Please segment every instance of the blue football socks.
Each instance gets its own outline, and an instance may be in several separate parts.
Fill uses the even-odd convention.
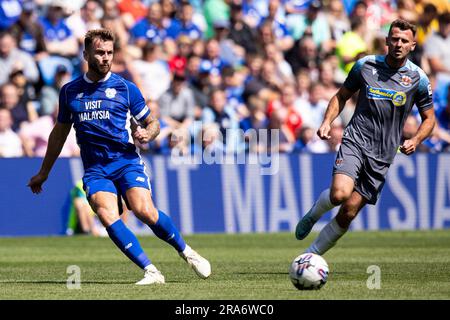
[[[131,260],[142,269],[144,269],[152,263],[143,250],[138,240],[134,234],[128,229],[121,219],[119,219],[110,226],[106,228],[109,236],[119,249]]]
[[[183,239],[180,233],[175,226],[172,221],[170,217],[163,212],[158,209],[159,216],[158,221],[153,225],[149,225],[149,226],[157,237],[168,243],[172,246],[179,252],[183,252],[186,247],[186,244]]]

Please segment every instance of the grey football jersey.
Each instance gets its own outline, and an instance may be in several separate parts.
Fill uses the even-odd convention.
[[[389,67],[385,61],[385,56],[370,55],[358,60],[353,67],[343,85],[353,92],[360,90],[354,115],[344,131],[343,139],[347,139],[362,147],[365,155],[383,162],[392,163],[394,158],[401,143],[402,130],[406,119],[415,104],[420,111],[425,110],[433,107],[431,86],[427,77],[423,70],[408,60],[403,67],[396,69]]]

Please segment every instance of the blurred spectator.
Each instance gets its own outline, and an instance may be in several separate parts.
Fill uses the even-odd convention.
[[[149,42],[160,44],[168,37],[166,29],[163,24],[163,14],[161,4],[157,2],[153,2],[150,6],[146,17],[136,22],[131,29],[130,32],[132,38],[132,42],[136,45],[142,48]]]
[[[328,152],[332,152],[333,153],[338,151],[342,142],[342,138],[344,130],[344,128],[342,124],[342,120],[341,122],[339,117],[331,124],[331,128],[329,134],[331,138],[325,141],[327,143],[328,147]]]
[[[147,16],[148,10],[144,3],[140,0],[120,0],[117,7],[126,26],[129,30],[137,22]]]
[[[192,123],[194,116],[195,101],[193,92],[186,84],[186,76],[182,73],[175,73],[170,87],[158,100],[161,116],[172,128],[188,128]]]
[[[312,38],[317,47],[326,52],[329,52],[333,46],[331,39],[330,28],[327,20],[325,16],[321,11],[322,5],[320,0],[315,0],[311,2],[305,15],[290,15],[287,24],[295,40],[302,38],[305,34],[313,37]]]
[[[285,9],[287,15],[292,14],[304,14],[308,9],[310,5],[314,0],[299,0],[301,1],[295,0],[285,0],[287,1],[283,1]]]
[[[296,80],[297,98],[299,99],[308,100],[309,98],[309,93],[311,85],[311,79],[307,70],[305,69],[300,69],[296,75]]]
[[[278,13],[281,11],[280,0],[268,0],[268,15],[260,21],[260,26],[267,25],[271,25],[272,33],[276,44],[283,52],[288,50],[293,47],[294,40],[285,23],[285,19],[284,14]]]
[[[22,11],[22,5],[21,1],[17,0],[1,0],[0,3],[0,31],[6,30],[7,29],[13,25],[16,21],[18,21],[20,15]]]
[[[230,29],[229,38],[234,41],[235,44],[243,48],[246,53],[256,53],[256,48],[255,39],[256,37],[254,29],[249,26],[244,20],[244,17],[242,8],[242,4],[236,3],[232,3],[230,7]]]
[[[269,145],[270,151],[274,153],[278,152],[282,153],[287,152],[291,152],[293,148],[294,139],[290,130],[287,125],[289,111],[284,108],[278,108],[271,113],[269,117],[269,123],[268,127],[269,131],[276,130],[278,131],[279,140],[276,141],[269,140],[270,144]],[[271,143],[275,142],[275,146]]]
[[[312,81],[316,81],[318,76],[318,67],[320,60],[320,58],[317,47],[313,40],[311,36],[306,35],[295,42],[294,47],[286,54],[286,59],[291,66],[295,75],[298,73],[300,69],[306,69],[311,77]]]
[[[61,65],[62,66],[57,67],[53,84],[51,85],[46,85],[41,89],[39,114],[42,116],[45,115],[51,115],[57,110],[59,101],[59,94],[61,89],[64,84],[68,83],[71,79],[71,75],[65,66]]]
[[[80,179],[71,190],[70,193],[71,200],[69,212],[68,224],[66,232],[67,235],[80,234],[91,234],[94,236],[107,236],[106,229],[102,226],[95,213],[91,208],[87,199],[86,194],[83,188],[83,183]]]
[[[28,81],[33,83],[37,82],[39,75],[37,67],[34,61],[32,56],[28,53],[17,48],[15,40],[11,34],[7,32],[0,32],[0,86],[7,82],[10,74],[15,71],[19,70],[23,70],[23,72]]]
[[[415,9],[416,5],[414,0],[398,0],[397,3],[397,9],[398,17],[407,20],[407,21],[416,22],[418,21],[418,14]]]
[[[111,72],[113,72],[119,75],[125,79],[134,83],[138,86],[138,88],[142,89],[142,85],[140,77],[138,73],[134,68],[127,52],[127,51],[122,48],[119,42],[116,42],[114,46],[114,50],[113,63],[111,68]]]
[[[282,125],[287,129],[285,132],[286,138],[289,143],[294,143],[296,134],[303,124],[303,120],[301,115],[295,105],[296,99],[296,93],[294,85],[286,84],[281,90],[281,94],[280,98],[276,100],[270,101],[267,108],[267,112],[270,118],[274,110],[282,109],[286,110],[286,114],[283,112],[281,115]]]
[[[281,78],[277,73],[276,69],[276,65],[272,61],[268,60],[264,61],[260,56],[254,56],[250,62],[250,76],[247,80],[245,84],[244,95],[244,99],[249,96],[253,95],[257,95],[262,99],[267,101],[273,98],[275,92],[280,90],[283,86],[283,82]]]
[[[294,146],[293,149],[294,152],[299,152],[322,153],[326,153],[330,151],[328,144],[324,141],[318,138],[316,134],[315,130],[307,125],[305,125],[299,130],[299,134]]]
[[[101,19],[103,15],[103,11],[99,2],[95,0],[87,0],[84,4],[82,8],[78,12],[71,15],[66,19],[66,23],[69,28],[78,42],[79,46],[83,46],[84,37],[87,31],[93,29],[97,29],[101,27]]]
[[[219,154],[223,154],[227,151],[223,142],[221,132],[218,123],[207,123],[209,124],[204,124],[199,132],[192,150],[195,155],[205,155],[205,157],[213,157]]]
[[[291,65],[286,61],[282,52],[278,48],[275,44],[272,43],[265,46],[265,59],[272,61],[275,65],[278,73],[282,79],[283,83],[284,82],[294,83],[294,76]]]
[[[38,18],[43,28],[44,34],[44,39],[47,52],[52,55],[56,55],[66,57],[75,57],[78,53],[78,44],[74,35],[65,22],[64,17],[64,12],[65,4],[63,0],[51,0],[45,16]]]
[[[32,105],[20,101],[20,96],[18,88],[14,84],[10,83],[5,83],[0,88],[0,109],[5,109],[10,110],[13,122],[11,126],[13,130],[17,132],[23,122],[28,121],[32,121],[37,118],[36,111],[32,109]]]
[[[439,31],[432,34],[428,37],[425,43],[424,50],[424,54],[428,59],[431,69],[432,73],[444,73],[450,75],[450,13],[446,13],[439,16]]]
[[[436,135],[443,141],[442,148],[450,152],[450,84],[447,88],[447,104],[441,108],[436,111],[437,122],[436,131]]]
[[[39,108],[38,98],[36,94],[35,86],[28,82],[24,74],[23,70],[19,69],[12,72],[9,77],[9,83],[10,83],[16,86],[19,97],[19,103],[26,106],[28,111],[30,120],[32,121],[38,117],[37,111]]]
[[[215,21],[222,21],[229,20],[230,15],[229,8],[228,4],[223,0],[205,0],[203,4],[203,12],[207,26],[207,28],[204,36],[208,39],[214,36],[214,32],[213,25]]]
[[[350,23],[348,18],[345,13],[343,4],[341,0],[330,0],[328,10],[326,14],[327,20],[331,30],[331,36],[333,40],[338,41],[340,40],[344,33],[350,30]]]
[[[43,29],[37,18],[37,7],[34,1],[28,0],[23,3],[23,8],[19,18],[9,29],[15,39],[17,44],[20,49],[34,56],[35,60],[39,60],[43,56],[47,55]]]
[[[203,111],[203,115],[202,120],[204,124],[216,123],[219,127],[223,140],[227,152],[238,152],[244,147],[242,144],[243,142],[240,138],[238,130],[239,128],[239,119],[237,114],[230,105],[227,104],[226,96],[224,91],[216,88],[211,92],[209,104]]]
[[[364,40],[364,36],[366,29],[364,21],[360,18],[353,18],[351,21],[351,31],[345,33],[341,39],[337,44],[336,50],[336,54],[340,60],[340,68],[347,74],[348,74],[354,63],[360,58],[367,53],[368,48],[366,43]]]
[[[255,95],[253,95],[248,98],[248,105],[249,115],[243,118],[240,123],[240,127],[245,131],[249,129],[253,129],[257,130],[262,129],[266,129],[268,126],[268,117],[266,111],[266,104],[264,100]]]
[[[392,21],[393,21],[399,17],[392,6],[393,1],[389,0],[365,0],[367,5],[366,19],[367,23],[367,27],[369,35],[373,37],[382,30],[387,31]],[[409,16],[408,17],[402,17],[408,21],[417,21],[417,20]],[[414,0],[408,0],[411,5],[412,12],[414,12]],[[373,39],[369,38],[365,40],[368,40],[369,42]],[[401,2],[401,0],[397,2]]]
[[[52,114],[39,117],[38,119],[32,122],[24,122],[19,132],[21,138],[23,143],[25,154],[30,157],[44,157],[47,149],[49,136],[56,122],[57,114],[57,110],[56,108]],[[80,150],[76,140],[74,128],[71,130],[63,147],[61,152],[60,157],[76,157],[80,156]]]
[[[213,26],[215,31],[214,40],[216,40],[219,46],[220,58],[222,60],[222,64],[219,68],[223,67],[225,65],[237,66],[241,65],[245,55],[245,51],[240,47],[235,45],[233,41],[228,38],[229,32],[230,24],[228,20],[220,21],[219,20],[214,22]],[[212,41],[208,41],[206,49],[208,54],[209,47]]]
[[[197,26],[193,19],[194,14],[194,10],[192,6],[188,1],[183,1],[179,13],[179,18],[174,21],[178,25],[175,39],[182,35],[186,36],[193,40],[201,39],[203,37],[203,33],[199,26]]]
[[[188,58],[192,53],[192,40],[186,35],[180,35],[176,41],[177,45],[177,52],[169,61],[169,65],[171,72],[185,72],[186,67]],[[194,71],[195,74],[197,70]]]
[[[242,69],[237,70],[231,67],[227,67],[222,71],[223,77],[223,87],[226,93],[227,101],[230,105],[238,114],[240,118],[248,116],[248,109],[244,101],[243,96],[244,86],[244,82],[246,74]]]
[[[440,132],[439,125],[434,127],[432,135],[428,138],[421,144],[417,148],[417,152],[429,152],[433,153],[440,152],[444,149],[445,141],[441,138],[439,132]],[[402,141],[412,138],[416,133],[419,127],[419,120],[413,115],[409,115],[406,120],[402,132]]]
[[[416,1],[416,5],[415,9],[418,14],[420,15],[422,14],[424,10],[424,6],[425,6],[429,3],[433,4],[437,9],[438,13],[439,14],[447,12],[450,12],[450,2],[446,0],[422,0],[420,1]]]
[[[101,20],[101,23],[104,28],[107,28],[113,31],[116,37],[116,41],[120,44],[121,47],[128,50],[132,47],[131,45],[127,46],[129,41],[130,36],[126,25],[123,18],[120,14],[116,0],[104,0],[102,8],[103,12],[103,16]]]
[[[338,89],[338,87],[335,82],[335,77],[334,75],[335,71],[333,66],[331,62],[327,60],[324,60],[320,66],[319,69],[319,81],[323,86],[323,99],[327,101],[328,101],[337,93]]]
[[[13,122],[10,110],[6,109],[0,109],[0,158],[19,157],[23,156],[23,152],[22,143],[20,138],[12,129],[12,124]]]
[[[190,131],[185,128],[180,128],[176,129],[172,129],[168,137],[169,148],[171,156],[180,156],[182,157],[190,155],[192,152],[191,138]]]
[[[220,73],[221,69],[228,64],[227,62],[222,59],[221,53],[221,49],[220,44],[218,40],[213,38],[206,41],[205,53],[201,62],[200,66],[200,70],[207,72],[216,72]]]
[[[328,101],[324,99],[324,86],[320,83],[314,83],[311,87],[309,97],[309,99],[305,101],[300,99],[295,102],[296,109],[299,113],[304,123],[310,127],[315,131],[317,131],[321,124],[326,110],[328,105]]]
[[[435,32],[439,32],[438,13],[436,8],[433,4],[429,3],[424,6],[423,11],[418,21],[416,40],[419,47],[424,45],[428,36]]]
[[[155,102],[151,100],[147,100],[147,105],[150,109],[152,114],[155,118],[159,120],[160,126],[160,132],[158,136],[152,141],[145,145],[140,145],[141,149],[146,152],[166,155],[170,155],[171,153],[170,145],[171,135],[173,131],[172,127],[168,125],[165,121],[161,116],[159,105]]]
[[[168,63],[160,58],[161,52],[160,46],[151,42],[148,42],[143,49],[142,59],[135,60],[132,65],[141,79],[142,83],[143,94],[146,99],[158,100],[163,93],[170,87],[170,73]]]

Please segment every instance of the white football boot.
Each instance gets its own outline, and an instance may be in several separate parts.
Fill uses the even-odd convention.
[[[148,266],[147,266],[145,270],[144,277],[143,279],[137,282],[136,281],[136,285],[142,285],[159,284],[163,284],[165,283],[165,279],[164,277],[159,270],[157,270],[155,266],[152,264]]]
[[[211,266],[209,262],[190,247],[187,244],[186,247],[184,251],[178,254],[192,267],[192,268],[200,278],[205,279],[209,277],[211,273]]]

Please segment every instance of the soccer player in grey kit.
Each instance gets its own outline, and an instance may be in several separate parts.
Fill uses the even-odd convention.
[[[335,160],[331,187],[323,191],[312,207],[297,225],[295,233],[297,239],[302,240],[308,235],[314,225],[324,213],[340,205],[339,211],[335,218],[322,229],[318,236],[305,252],[315,253],[321,255],[334,246],[339,238],[343,236],[358,213],[367,203],[375,204],[383,186],[388,169],[398,150],[407,155],[414,153],[418,145],[430,135],[435,124],[435,117],[432,99],[432,91],[428,78],[420,68],[408,60],[407,56],[416,46],[415,38],[416,27],[405,20],[398,19],[392,23],[386,41],[389,50],[386,56],[366,56],[356,62],[343,85],[330,101],[322,123],[316,134],[322,139],[329,139],[330,126],[343,109],[347,100],[359,89],[359,94],[355,112],[343,135],[342,143]],[[417,106],[422,121],[415,136],[402,142],[401,135],[404,124],[414,104]]]

